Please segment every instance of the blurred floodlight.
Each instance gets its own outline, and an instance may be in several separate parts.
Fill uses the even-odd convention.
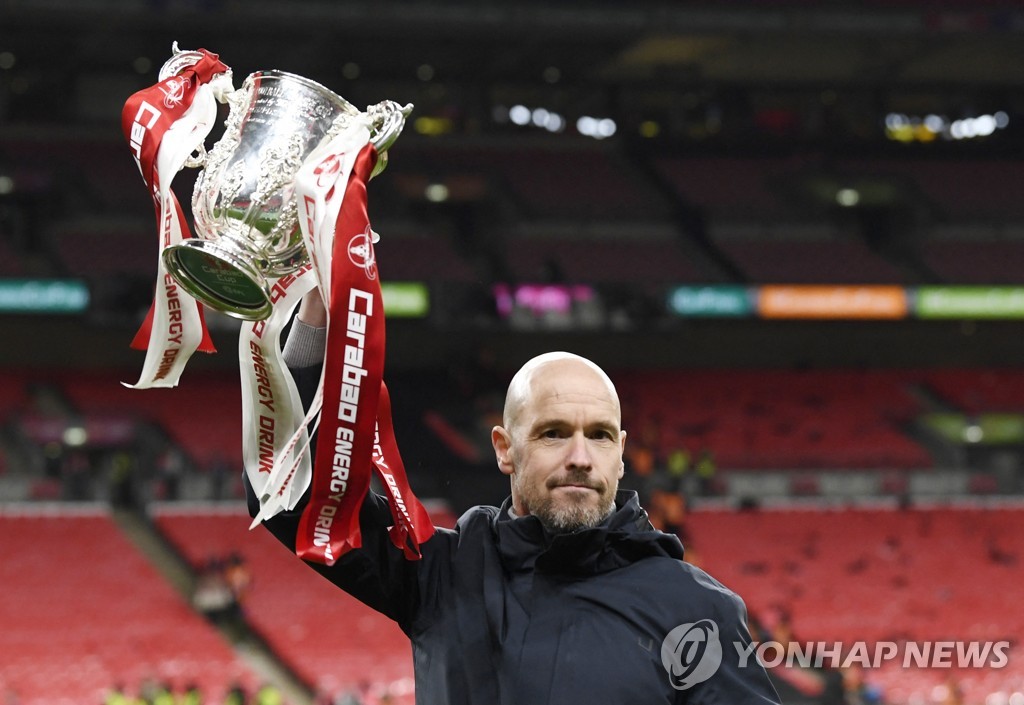
[[[991,115],[983,115],[974,119],[974,125],[975,131],[978,136],[988,136],[995,132],[997,123],[995,117]]]
[[[934,133],[940,133],[946,128],[946,119],[940,116],[933,114],[927,115],[924,120],[924,124],[927,129]]]
[[[81,426],[69,426],[63,431],[62,439],[65,445],[73,447],[81,446],[86,443],[88,436],[85,428]]]
[[[896,113],[889,113],[885,119],[885,124],[888,129],[892,130],[896,130],[909,123],[908,118],[904,115]]]
[[[597,139],[603,139],[613,136],[617,130],[617,126],[613,119],[607,118],[596,118],[589,116],[582,116],[577,122],[577,129],[580,134]]]
[[[526,107],[522,105],[514,105],[509,111],[508,115],[510,120],[517,125],[525,125],[529,124],[531,117],[531,111]]]
[[[416,132],[423,135],[431,136],[435,136],[451,132],[454,128],[452,121],[448,118],[432,116],[420,116],[413,121],[413,127]]]
[[[861,197],[859,191],[853,188],[841,188],[836,193],[836,200],[839,205],[845,207],[854,207],[859,203]]]
[[[660,133],[661,129],[658,122],[651,120],[644,120],[639,126],[639,131],[640,135],[646,138],[654,138]]]
[[[958,140],[987,137],[1008,126],[1010,117],[1004,110],[994,113],[962,118],[951,121],[939,114],[929,114],[923,118],[899,113],[890,113],[885,116],[885,131],[888,138],[899,142],[931,142],[938,138]]]
[[[543,127],[551,132],[559,132],[563,130],[565,126],[565,120],[557,113],[552,112],[548,115]]]
[[[432,183],[427,185],[424,191],[424,195],[427,200],[434,203],[438,203],[445,202],[449,196],[449,190],[447,186],[441,183]]]

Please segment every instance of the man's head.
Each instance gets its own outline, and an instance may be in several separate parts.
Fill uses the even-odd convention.
[[[619,479],[623,476],[623,452],[626,434],[622,429],[619,400],[612,382],[598,366],[582,357],[564,352],[553,352],[536,357],[526,363],[512,379],[506,396],[502,426],[495,426],[491,434],[499,469],[510,477],[514,510],[519,516],[536,515],[549,530],[560,532],[595,526],[612,512]]]

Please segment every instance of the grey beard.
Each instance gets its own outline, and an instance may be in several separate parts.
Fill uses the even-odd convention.
[[[555,506],[555,502],[546,502],[537,507],[531,508],[531,514],[539,520],[547,531],[554,534],[569,533],[598,526],[615,511],[614,496],[607,503],[597,506],[589,506],[581,504],[575,504]],[[510,507],[510,515],[516,516],[515,512]]]

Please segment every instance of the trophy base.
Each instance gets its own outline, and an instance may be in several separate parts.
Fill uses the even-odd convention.
[[[243,257],[219,241],[202,240],[193,238],[166,248],[163,253],[164,264],[177,283],[193,297],[212,308],[233,317],[249,321],[263,320],[269,317],[273,308],[265,278]]]

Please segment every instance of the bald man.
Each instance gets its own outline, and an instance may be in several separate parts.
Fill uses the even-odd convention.
[[[536,516],[545,528],[554,533],[571,531],[597,526],[613,512],[618,483],[624,472],[623,455],[626,433],[622,428],[619,400],[613,384],[604,372],[592,362],[571,353],[553,352],[531,359],[512,379],[506,397],[502,426],[495,427],[491,434],[499,469],[511,478],[511,508],[516,517]]]
[[[440,529],[422,546],[422,560],[408,562],[386,534],[393,521],[386,501],[371,492],[360,513],[363,546],[342,556],[334,566],[309,565],[336,585],[397,622],[412,642],[417,705],[652,705],[656,703],[719,703],[731,705],[779,703],[777,693],[753,653],[744,604],[736,595],[702,571],[683,561],[683,548],[677,537],[654,530],[633,491],[618,491],[626,439],[617,392],[609,377],[593,362],[568,352],[553,352],[529,360],[514,376],[507,391],[502,424],[490,432],[498,469],[510,477],[511,495],[500,507],[477,506],[464,513],[454,530]],[[323,353],[323,313],[303,302],[284,351],[307,400],[315,386]],[[279,514],[264,524],[293,551],[301,505],[292,513]],[[250,513],[258,512],[258,503],[249,487]]]

